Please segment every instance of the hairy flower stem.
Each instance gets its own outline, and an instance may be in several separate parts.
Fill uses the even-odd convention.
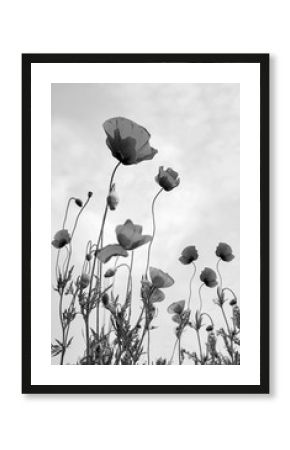
[[[132,273],[134,258],[134,249],[131,253],[131,260],[129,270],[128,278],[127,282],[126,295],[126,302],[130,294],[130,298],[128,306],[128,321],[130,324],[131,315],[131,311],[132,293]]]
[[[94,253],[94,257],[91,272],[89,290],[88,299],[90,299],[92,290],[93,281],[95,270],[97,255],[100,245],[101,240],[103,236],[104,228],[108,211],[108,205],[106,200],[106,204],[101,224],[101,226],[97,242],[96,249]],[[121,163],[122,162],[118,162],[114,168],[112,173],[111,176],[109,185],[108,194],[110,193],[114,178],[115,175],[117,170]],[[96,328],[97,336],[99,336],[99,314],[96,314]]]
[[[203,365],[203,357],[201,343],[200,334],[199,329],[196,329],[196,332],[198,341],[200,356],[201,365]]]
[[[179,361],[179,365],[183,364],[182,363],[181,358],[181,336],[180,334],[178,341],[178,351]]]
[[[201,290],[204,285],[204,283],[202,283],[199,289],[199,293],[200,305],[199,313],[201,314],[203,302],[202,301]]]
[[[163,190],[163,188],[161,188],[158,192],[153,199],[152,204],[151,210],[152,212],[153,230],[152,233],[152,239],[149,244],[148,249],[147,261],[145,273],[145,276],[148,277],[148,274],[150,259],[152,244],[155,236],[156,230],[156,226],[155,213],[154,209],[155,207],[155,203],[158,197],[161,193]]]
[[[220,259],[222,258],[219,258],[217,263],[216,268],[219,278],[221,290],[222,288],[222,283],[223,283],[221,274],[219,269],[219,265],[222,260]]]
[[[86,348],[86,364],[89,365],[90,359],[90,348],[89,333],[89,313],[88,308],[87,308],[84,319],[85,323],[85,330]]]
[[[226,314],[224,310],[224,309],[223,305],[220,306],[223,316],[223,317],[225,321],[231,345],[230,346],[231,350],[230,355],[233,363],[234,360],[233,349],[233,338],[231,330],[229,326],[229,325]]]
[[[147,362],[149,366],[150,364],[150,323],[148,323],[148,327],[147,340]]]
[[[194,262],[193,261],[194,270],[192,275],[190,279],[189,286],[189,296],[187,306],[188,310],[190,307],[190,305],[192,293],[192,283],[194,279],[196,272],[196,266]]]
[[[169,361],[169,365],[171,365],[174,358],[175,353],[177,344],[178,344],[178,340],[180,339],[177,338],[174,344],[173,351],[171,357]]]

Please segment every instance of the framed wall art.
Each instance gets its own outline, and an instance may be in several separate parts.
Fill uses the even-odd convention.
[[[269,54],[22,54],[23,231],[22,362],[22,393],[185,393],[269,393]]]

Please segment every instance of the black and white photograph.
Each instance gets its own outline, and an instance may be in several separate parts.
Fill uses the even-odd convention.
[[[239,137],[239,84],[51,84],[52,147],[52,298],[52,364],[119,365],[151,364],[240,365],[239,224],[240,220]]]

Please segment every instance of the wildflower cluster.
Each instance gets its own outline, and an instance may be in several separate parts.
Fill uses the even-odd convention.
[[[169,305],[167,310],[175,326],[175,344],[170,358],[161,356],[154,362],[151,358],[151,334],[156,327],[153,322],[158,313],[157,305],[166,299],[166,291],[176,282],[165,270],[151,266],[151,252],[156,233],[155,206],[160,195],[164,192],[169,192],[178,187],[180,183],[179,175],[174,169],[161,166],[155,179],[160,188],[152,200],[152,230],[150,234],[143,233],[143,226],[134,223],[129,217],[123,224],[117,225],[115,229],[115,242],[104,244],[104,232],[108,216],[119,207],[120,200],[114,180],[119,166],[130,166],[154,159],[158,151],[150,145],[150,134],[145,128],[126,118],[117,117],[106,121],[104,127],[107,145],[117,162],[113,170],[109,183],[102,220],[95,242],[87,241],[81,272],[75,275],[75,268],[72,262],[74,238],[80,217],[93,195],[90,190],[85,201],[72,197],[68,200],[61,228],[55,233],[52,244],[56,252],[55,275],[54,288],[58,295],[58,306],[61,335],[51,346],[52,357],[58,357],[61,365],[65,363],[67,350],[73,343],[71,332],[71,324],[78,315],[82,318],[85,340],[84,351],[74,363],[88,365],[122,365],[151,364],[163,365],[175,363],[176,348],[178,351],[178,363],[183,364],[186,359],[194,364],[240,364],[239,346],[240,342],[240,312],[236,295],[230,287],[223,287],[221,274],[219,268],[220,262],[231,262],[234,258],[231,247],[225,243],[220,243],[216,249],[217,263],[216,271],[208,267],[202,269],[200,275],[199,299],[193,298],[193,284],[196,275],[199,253],[194,245],[190,245],[183,249],[179,258],[181,264],[194,267],[189,282],[189,294],[187,300],[178,300]],[[225,326],[216,330],[211,316],[204,310],[201,291],[205,288],[216,288],[217,298],[213,301],[220,310]],[[132,282],[134,266],[134,256],[141,246],[147,246],[147,256],[143,275],[140,281],[140,299],[133,298]],[[181,346],[182,336],[187,330],[196,335],[198,347],[196,352],[191,352]],[[115,292],[115,282],[120,270],[126,282],[126,290],[123,298]],[[132,303],[136,307],[138,300],[140,308],[138,317],[132,320]],[[72,207],[75,215],[71,231],[67,225],[68,215],[72,213]],[[110,263],[111,267],[104,269],[104,264]]]

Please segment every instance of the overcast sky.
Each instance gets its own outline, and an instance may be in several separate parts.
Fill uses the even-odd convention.
[[[239,293],[239,231],[240,211],[239,146],[239,84],[52,84],[52,232],[60,230],[67,200],[71,195],[85,199],[89,189],[95,194],[81,219],[75,236],[73,260],[76,272],[81,268],[87,240],[96,241],[104,208],[110,175],[116,163],[105,143],[105,135],[102,125],[109,118],[121,116],[131,119],[148,129],[151,135],[150,144],[159,151],[154,159],[132,166],[120,166],[115,179],[120,202],[117,209],[109,213],[105,233],[105,244],[116,243],[115,227],[129,218],[135,223],[142,225],[144,234],[152,234],[151,202],[159,187],[154,180],[160,166],[171,167],[180,174],[180,185],[170,192],[163,192],[156,203],[157,234],[152,247],[151,265],[167,272],[175,279],[175,284],[164,291],[167,299],[158,305],[158,316],[154,322],[158,327],[152,334],[152,358],[160,356],[169,358],[174,344],[174,324],[166,311],[169,304],[176,300],[187,299],[192,266],[183,266],[178,259],[183,248],[188,245],[196,245],[200,256],[197,262],[197,274],[193,287],[193,310],[198,307],[199,274],[205,266],[216,268],[215,248],[220,241],[230,243],[236,257],[232,262],[220,264],[224,284]],[[133,292],[134,314],[140,310],[140,278],[145,269],[147,246],[136,249],[133,277]],[[82,326],[81,319],[77,319],[71,328],[75,338],[71,348],[67,353],[66,362],[74,363],[84,350],[84,340],[80,330]],[[217,326],[223,325],[218,308],[211,301],[216,295],[216,289],[203,288],[204,310],[212,314]],[[60,337],[57,296],[52,295],[52,339]],[[190,351],[196,350],[196,339],[193,330],[189,329],[185,332],[182,344]],[[116,288],[122,293],[125,289],[126,280],[121,268]],[[54,273],[56,250],[52,249],[52,278]],[[77,212],[76,206],[71,209],[71,221]],[[112,260],[105,267],[112,266]]]

